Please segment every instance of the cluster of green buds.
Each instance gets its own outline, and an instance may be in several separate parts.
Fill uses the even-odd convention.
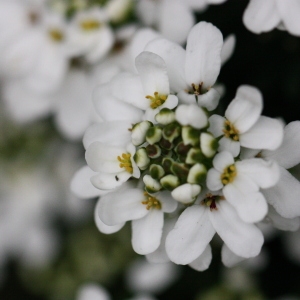
[[[173,198],[185,204],[192,203],[205,184],[207,171],[212,167],[212,161],[216,153],[218,147],[218,143],[211,133],[207,132],[208,126],[200,129],[190,125],[183,125],[176,117],[176,111],[164,108],[155,116],[156,124],[147,121],[143,121],[134,125],[132,129],[132,143],[138,148],[135,154],[134,159],[142,173],[145,189],[149,193],[155,193],[162,190],[168,190],[172,192]]]

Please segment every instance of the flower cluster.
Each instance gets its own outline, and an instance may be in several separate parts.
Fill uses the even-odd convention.
[[[163,261],[170,260],[178,264],[189,264],[198,271],[208,268],[212,256],[209,244],[216,232],[224,242],[222,257],[224,264],[229,265],[234,257],[247,258],[259,255],[263,242],[263,235],[256,225],[267,217],[273,220],[274,225],[280,228],[283,223],[295,225],[295,217],[300,215],[300,209],[294,196],[286,200],[284,194],[287,186],[294,186],[298,190],[300,186],[285,169],[293,166],[300,161],[300,157],[286,158],[294,143],[291,134],[284,135],[284,126],[281,121],[261,115],[263,104],[261,92],[253,86],[245,85],[239,87],[234,98],[226,110],[224,117],[215,113],[221,96],[215,84],[221,67],[223,43],[222,33],[210,23],[200,22],[192,28],[188,36],[186,49],[166,39],[159,37],[150,41],[135,61],[137,73],[122,73],[114,77],[110,83],[100,86],[95,93],[94,103],[104,121],[93,125],[85,133],[84,142],[88,167],[84,167],[75,175],[73,183],[84,183],[72,190],[89,196],[101,195],[95,213],[98,228],[104,233],[112,233],[121,229],[126,221],[132,221],[132,246],[137,253],[146,255],[150,261]],[[286,130],[295,133],[299,128],[299,121],[287,126]],[[94,187],[87,186],[89,177]]]

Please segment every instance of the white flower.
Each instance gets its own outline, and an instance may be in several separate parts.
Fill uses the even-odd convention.
[[[98,209],[98,213],[102,221],[109,226],[120,224],[130,220],[132,220],[132,246],[136,253],[143,254],[147,254],[156,250],[160,245],[164,220],[164,213],[171,213],[177,208],[177,202],[172,199],[169,192],[165,191],[151,195],[137,188],[113,192],[102,197]]]
[[[178,100],[176,96],[170,94],[169,81],[165,63],[162,58],[155,54],[150,52],[142,52],[136,59],[136,66],[139,75],[134,75],[126,72],[115,77],[111,84],[111,94],[117,98],[146,111],[145,114],[144,119],[155,122],[154,116],[162,109],[165,108],[173,109],[178,105]]]
[[[282,123],[277,120],[263,116],[259,116],[262,110],[262,94],[255,88],[250,86],[244,85],[238,88],[235,99],[230,103],[225,113],[225,118],[218,115],[212,115],[209,119],[210,126],[208,130],[216,137],[224,136],[219,140],[219,151],[230,151],[234,157],[239,155],[241,146],[254,149],[268,149],[273,150],[279,147],[282,141],[283,135]]]
[[[263,241],[263,236],[259,229],[254,224],[245,223],[238,215],[235,210],[226,199],[222,196],[207,194],[205,199],[198,203],[185,209],[179,218],[174,228],[168,235],[166,241],[166,250],[168,255],[172,261],[178,264],[190,264],[200,270],[207,269],[211,259],[211,251],[208,244],[216,233],[223,239],[228,248],[238,255],[246,258],[255,256],[259,254]]]
[[[248,5],[244,13],[243,17],[243,21],[246,27],[251,31],[258,34],[269,31],[277,27],[283,28],[293,35],[300,36],[300,22],[299,18],[300,10],[300,4],[298,0],[273,0],[269,1],[251,0]]]
[[[283,141],[280,147],[274,151],[266,150],[249,151],[243,148],[242,157],[252,157],[258,154],[259,157],[269,161],[274,161],[278,163],[280,172],[280,177],[276,185],[262,191],[267,200],[283,218],[294,218],[300,216],[300,207],[299,202],[300,184],[298,180],[290,174],[287,170],[300,163],[300,156],[298,151],[294,151],[297,149],[300,142],[300,121],[294,121],[285,126]]]
[[[69,30],[69,45],[72,49],[74,55],[83,55],[89,63],[95,63],[107,54],[112,47],[114,42],[114,36],[112,30],[108,25],[109,18],[106,11],[99,8],[100,7],[95,7],[88,10],[78,12],[73,18],[70,25]]]
[[[189,32],[195,22],[195,18],[191,10],[204,10],[208,4],[219,4],[227,0],[163,0],[159,1],[145,0],[139,0],[137,3],[137,16],[148,26],[153,26],[157,28],[159,32],[161,32],[163,36],[175,42],[182,44],[184,43]]]
[[[236,210],[240,218],[245,222],[250,222],[254,223],[263,219],[267,213],[267,203],[263,195],[259,190],[261,188],[265,189],[273,186],[279,181],[279,169],[277,164],[272,161],[264,161],[263,159],[255,158],[235,162],[231,153],[227,152],[218,153],[213,160],[213,168],[208,171],[207,178],[207,186],[210,190],[215,191],[222,189],[224,195],[226,199]]]
[[[75,300],[110,300],[111,298],[107,291],[102,287],[102,286],[91,283],[89,283],[81,286],[77,292]]]
[[[221,32],[216,27],[209,23],[205,22],[200,22],[193,27],[188,36],[187,41],[186,52],[181,46],[164,39],[156,39],[151,42],[145,47],[145,51],[154,52],[163,58],[167,66],[168,75],[170,80],[170,86],[172,91],[176,92],[181,103],[196,104],[205,107],[209,110],[215,109],[218,104],[220,96],[218,92],[213,87],[219,74],[221,66],[221,54],[223,43],[223,38]]]

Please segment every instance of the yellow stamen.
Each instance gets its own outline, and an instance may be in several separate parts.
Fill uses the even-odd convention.
[[[239,132],[229,120],[226,120],[224,124],[224,127],[223,132],[225,136],[225,137],[230,138],[235,141],[239,141]]]
[[[52,29],[48,32],[49,34],[51,39],[56,42],[60,42],[64,39],[64,35],[62,31],[59,29]]]
[[[92,31],[100,28],[101,24],[99,21],[92,19],[86,19],[88,20],[84,20],[80,22],[80,25],[83,30],[88,31]]]
[[[224,184],[222,185],[227,185],[229,183],[233,182],[237,174],[236,167],[234,164],[231,165],[225,168],[223,174],[221,174],[221,182]]]
[[[149,95],[145,97],[151,101],[150,107],[153,109],[155,109],[160,106],[166,101],[168,96],[166,95],[161,95],[157,93],[159,92],[155,92],[153,97]]]
[[[153,196],[150,195],[146,192],[144,192],[144,196],[147,198],[143,201],[142,200],[142,204],[146,205],[146,209],[149,210],[152,208],[157,209],[161,209],[161,204],[159,200]]]
[[[132,174],[133,173],[133,169],[131,161],[131,154],[127,153],[123,153],[121,158],[119,155],[117,158],[120,163],[120,165],[119,163],[120,168],[125,168],[125,169],[127,172]]]

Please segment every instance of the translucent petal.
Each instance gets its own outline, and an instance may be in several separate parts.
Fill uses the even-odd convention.
[[[190,267],[197,271],[204,271],[208,268],[210,264],[212,259],[212,255],[211,246],[208,244],[206,248],[202,254],[195,260],[189,264]]]
[[[225,38],[221,53],[221,61],[222,65],[226,63],[230,58],[232,55],[234,51],[236,42],[236,38],[234,34],[231,34]]]
[[[221,254],[223,264],[227,267],[232,267],[241,262],[245,260],[247,258],[242,257],[237,255],[229,249],[227,245],[224,243],[222,247]]]

